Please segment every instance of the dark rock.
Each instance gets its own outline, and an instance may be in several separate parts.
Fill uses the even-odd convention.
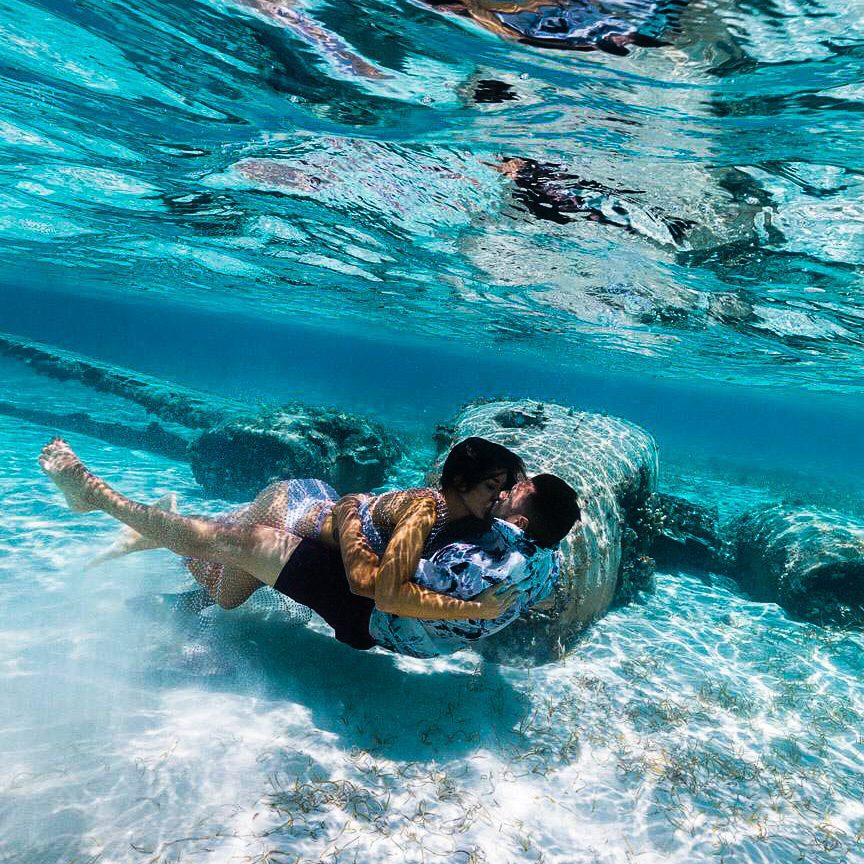
[[[671,494],[659,493],[656,497],[656,505],[661,517],[659,530],[650,547],[650,553],[660,567],[722,573],[726,571],[728,564],[723,538],[720,531],[719,516],[716,508],[703,506]]]
[[[655,569],[656,563],[651,551],[662,524],[662,513],[659,506],[659,495],[651,491],[653,484],[644,475],[638,483],[625,488],[620,497],[622,529],[621,543],[622,549],[618,579],[612,605],[617,606],[626,605],[638,599],[640,595],[652,593],[655,589]]]
[[[293,403],[277,409],[267,410],[256,416],[230,419],[205,431],[189,447],[189,459],[194,475],[208,495],[237,500],[249,500],[272,480],[282,478],[316,478],[325,480],[342,493],[368,490],[382,484],[388,470],[403,452],[399,442],[381,426],[356,415],[325,408],[317,408]]]
[[[729,539],[734,558],[732,574],[747,593],[756,600],[779,603],[794,618],[821,624],[864,626],[864,523],[831,510],[802,510],[786,505],[776,505],[745,513],[729,525]]]

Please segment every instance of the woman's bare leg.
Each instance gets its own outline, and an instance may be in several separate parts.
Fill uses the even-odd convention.
[[[107,561],[138,552],[153,550],[160,548],[158,541],[143,535],[124,525],[120,530],[112,543],[102,552],[87,563],[87,569],[95,567]],[[152,506],[170,512],[177,513],[176,500],[176,493],[171,492],[158,499]]]
[[[259,524],[238,527],[226,526],[214,520],[198,517],[186,517],[133,501],[112,489],[108,484],[87,470],[66,442],[56,438],[44,448],[39,460],[43,469],[63,493],[71,509],[76,512],[101,510],[181,556],[218,562],[248,573],[261,583],[273,585],[286,562],[300,541],[290,533]]]
[[[258,579],[242,570],[217,562],[188,557],[184,563],[189,573],[208,593],[214,602],[227,609],[237,608],[263,585]],[[284,528],[289,502],[287,485],[283,480],[271,484],[256,496],[254,501],[235,510],[214,517],[215,521],[235,527],[263,524],[278,529]],[[115,541],[103,552],[87,564],[88,568],[133,553],[161,548],[159,541],[141,534],[124,525]],[[176,493],[169,493],[158,500],[153,506],[176,513]]]
[[[236,608],[246,601],[262,584],[258,579],[243,570],[217,562],[190,558],[185,561],[186,568],[196,581],[206,588],[211,597],[224,609]],[[279,530],[284,530],[289,500],[286,483],[278,480],[261,491],[251,503],[230,513],[217,517],[217,521],[230,523],[236,527],[247,527],[255,524],[264,525]]]
[[[184,564],[189,573],[210,595],[211,601],[227,609],[235,608],[247,600],[263,584],[253,576],[239,569],[216,562],[190,558],[186,558]],[[162,548],[162,543],[127,526],[123,525],[112,543],[101,553],[88,562],[85,568],[90,569],[111,560],[140,552]],[[169,493],[155,502],[152,506],[176,514],[176,493]],[[220,522],[224,520],[223,516],[216,519]]]

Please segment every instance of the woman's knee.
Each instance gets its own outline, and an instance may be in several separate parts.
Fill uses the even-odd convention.
[[[215,599],[220,608],[228,610],[236,608],[245,603],[256,589],[254,588],[239,594],[233,594],[225,596],[218,593]]]

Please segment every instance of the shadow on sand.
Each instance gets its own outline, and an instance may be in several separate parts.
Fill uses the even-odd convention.
[[[304,705],[317,729],[339,735],[347,749],[358,748],[395,760],[453,759],[469,754],[482,746],[495,747],[513,739],[514,729],[529,710],[529,698],[515,690],[497,666],[484,662],[448,661],[446,670],[431,661],[418,661],[406,670],[394,655],[377,651],[361,652],[339,643],[331,636],[277,614],[256,615],[219,611],[211,617],[189,616],[171,621],[147,677],[160,686],[194,683],[216,690],[248,694],[250,699],[286,700]]]

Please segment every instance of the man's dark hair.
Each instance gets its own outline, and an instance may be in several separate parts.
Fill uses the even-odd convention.
[[[454,445],[443,464],[440,482],[442,489],[455,488],[465,492],[486,479],[502,472],[506,473],[503,489],[509,489],[521,478],[525,476],[525,468],[521,458],[503,446],[479,437],[470,437]]]
[[[572,487],[557,476],[549,474],[540,474],[531,478],[534,488],[534,493],[527,502],[525,515],[528,519],[527,535],[542,547],[554,547],[566,536],[577,520],[582,517],[576,494]]]

